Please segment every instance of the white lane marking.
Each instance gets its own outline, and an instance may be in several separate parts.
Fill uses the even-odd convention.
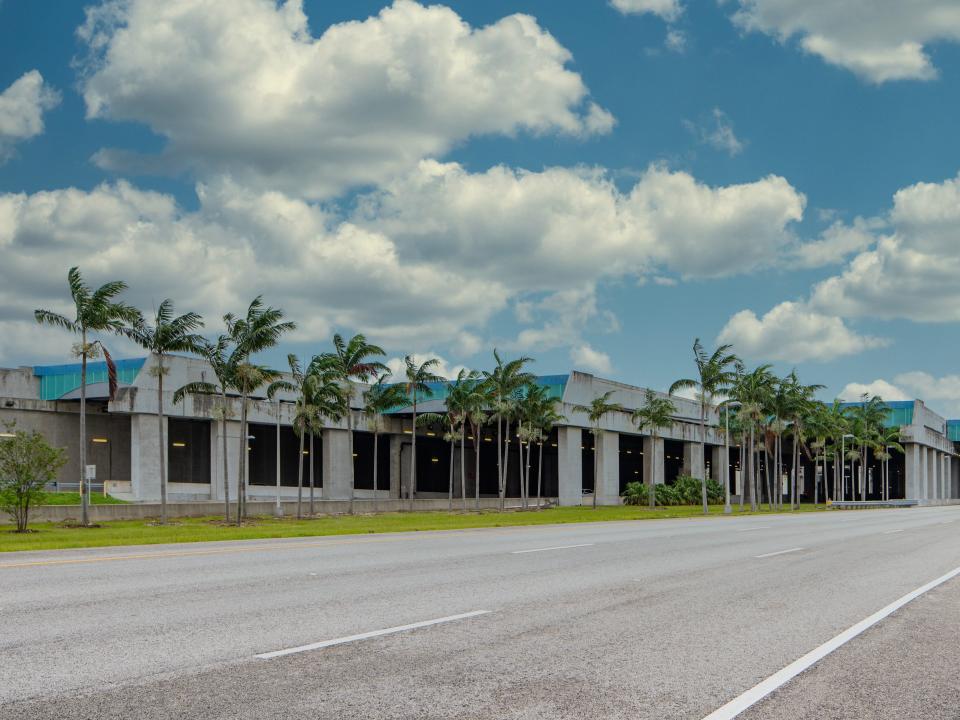
[[[959,567],[907,594],[829,640],[705,717],[704,720],[730,720],[755,704],[828,655],[905,605],[942,584],[960,575]]]
[[[947,521],[943,521],[939,524],[950,524],[954,522],[954,520],[945,520]]]
[[[900,528],[902,529],[898,529],[886,531],[882,534],[894,534],[902,532],[904,532],[905,528]]]
[[[292,654],[314,650],[402,632],[474,617],[490,613],[488,610],[479,610],[471,612],[384,629],[310,644],[256,655],[258,659],[271,659]]]
[[[562,546],[549,547],[514,551],[510,554],[521,554],[537,552],[556,550],[585,547],[593,546],[595,543],[589,543],[587,544],[581,544]]]
[[[756,530],[766,529],[770,529],[771,526],[756,526],[758,527],[753,527],[742,529],[737,530],[736,532],[748,532]]]
[[[767,558],[803,550],[805,548],[799,547],[793,548],[754,556],[757,559]]]

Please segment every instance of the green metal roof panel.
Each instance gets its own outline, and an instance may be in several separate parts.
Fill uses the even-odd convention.
[[[948,439],[954,442],[960,442],[960,420],[947,420],[947,435]]]
[[[40,400],[56,400],[81,386],[81,363],[59,365],[37,366],[33,367],[34,375],[40,378]],[[147,358],[115,360],[118,383],[128,385],[133,383]],[[87,362],[87,385],[109,381],[106,362]]]
[[[905,401],[886,401],[884,404],[888,411],[888,415],[884,425],[891,428],[896,427],[908,426],[913,424],[914,407],[914,401],[907,400]],[[861,407],[865,403],[855,402],[841,404],[843,408],[854,407]]]

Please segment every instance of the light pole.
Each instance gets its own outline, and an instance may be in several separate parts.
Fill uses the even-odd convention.
[[[725,497],[724,514],[732,514],[732,509],[730,499],[730,490],[729,486],[730,476],[729,449],[729,411],[731,406],[740,407],[741,403],[734,401],[728,401],[724,403],[725,417],[725,430],[724,437],[725,441],[724,468],[724,481]]]
[[[846,468],[845,445],[845,438],[854,438],[854,435],[849,433],[842,436],[841,464],[842,474],[841,483],[842,495],[842,499],[846,501]]]

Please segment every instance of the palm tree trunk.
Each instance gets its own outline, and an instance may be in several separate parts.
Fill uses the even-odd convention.
[[[298,482],[297,511],[297,519],[302,519],[302,498],[303,484],[304,464],[303,455],[306,429],[302,428],[300,433],[299,442]]]
[[[475,473],[475,508],[479,513],[480,507],[480,449],[480,434],[482,428],[479,424],[474,427]]]
[[[598,469],[599,462],[598,461],[598,446],[599,422],[594,430],[593,439],[593,460],[594,472],[592,502],[593,509],[597,509],[597,497],[600,485],[600,481]]]
[[[706,434],[706,403],[701,401],[701,438],[698,463],[700,466],[702,501],[703,512],[705,515],[709,513],[708,504],[705,467],[704,461]]]
[[[161,512],[160,524],[165,525],[167,521],[167,484],[166,461],[166,449],[164,439],[163,382],[163,358],[162,354],[157,354],[158,382],[158,392],[157,396],[158,406],[157,412],[159,451]]]
[[[454,455],[455,443],[451,434],[451,436],[449,451],[450,455],[449,460],[448,496],[448,512],[452,513],[453,490],[454,482]]]
[[[465,450],[466,428],[466,422],[464,422],[461,429],[460,448],[460,469],[462,512],[466,513],[466,495],[465,472]]]
[[[519,472],[520,478],[520,493],[521,505],[526,510],[525,493],[524,460],[524,455],[522,437],[522,420],[518,424],[517,440],[518,444]]]
[[[766,444],[764,441],[764,450],[765,470],[764,474],[768,496],[768,506],[772,513],[776,508],[775,499],[772,484],[772,459],[768,453]]]
[[[504,479],[502,456],[503,439],[502,438],[502,419],[498,414],[497,425],[497,459],[498,481],[498,498],[501,512],[503,509]],[[498,401],[499,404],[499,396]]]
[[[498,419],[498,468],[500,471],[499,498],[499,511],[504,512],[507,479],[509,467],[508,466],[508,456],[507,449],[509,441],[504,442],[501,434],[502,420]],[[506,424],[506,433],[509,439],[509,433],[510,429],[508,420]]]
[[[309,514],[312,518],[315,513],[315,476],[314,472],[315,468],[314,463],[314,432],[310,428],[309,435],[309,448],[308,446],[309,456]]]
[[[246,491],[246,463],[248,451],[248,442],[246,424],[247,411],[246,402],[246,392],[241,394],[241,415],[240,436],[241,434],[239,465],[238,491],[237,504],[237,525],[240,526],[244,515],[244,503]]]
[[[531,464],[531,457],[532,449],[531,444],[532,440],[527,440],[526,463],[526,476],[524,482],[524,491],[523,506],[525,510],[528,509],[530,472]]]
[[[222,406],[221,427],[222,451],[223,471],[225,522],[230,523],[230,499],[229,486],[228,463],[227,414],[227,400],[225,390],[221,395]]]
[[[746,485],[745,479],[746,477],[746,469],[747,465],[745,453],[745,435],[742,430],[740,434],[739,453],[740,475],[739,502],[739,511],[743,512],[745,503]],[[654,450],[654,459],[657,453]]]
[[[539,512],[541,508],[542,478],[542,468],[543,446],[544,438],[542,438],[539,444],[538,457],[538,464],[537,487],[536,508]]]
[[[651,450],[653,456],[648,464],[652,471],[645,478],[648,490],[648,508],[651,510],[655,509],[656,504],[654,476],[657,465],[657,436],[655,432],[650,436],[652,437]]]
[[[750,478],[751,499],[751,511],[757,512],[756,483],[756,469],[755,446],[755,429],[751,423],[750,434],[750,470],[749,474]]]
[[[379,415],[375,419],[377,422],[374,429],[374,447],[373,470],[373,510],[375,514],[377,510],[378,475],[378,453],[379,421]]]
[[[87,351],[86,330],[82,330],[81,348],[81,382],[80,405],[80,485],[82,524],[85,526],[90,524],[88,507],[89,503],[89,485],[86,481],[86,449],[87,445],[86,434],[86,387],[87,365]]]
[[[355,469],[354,446],[354,434],[353,429],[352,414],[350,406],[350,396],[351,390],[348,385],[348,398],[346,411],[348,428],[349,462],[350,493],[349,506],[349,514],[354,514],[355,508],[354,504],[355,496]]]

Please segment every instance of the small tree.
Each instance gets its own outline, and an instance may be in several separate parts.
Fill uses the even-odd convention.
[[[655,480],[654,476],[658,465],[657,453],[659,430],[670,427],[674,421],[673,415],[677,411],[674,403],[668,398],[660,397],[648,388],[645,393],[644,406],[633,411],[631,419],[641,433],[645,430],[649,431],[652,438],[652,456],[649,460],[648,465],[651,471],[646,479],[647,483],[647,497],[650,509],[654,508],[656,503]]]
[[[594,439],[594,486],[592,503],[595,510],[598,504],[596,499],[602,484],[602,480],[599,476],[599,463],[601,424],[606,415],[616,412],[627,412],[622,404],[609,402],[615,391],[611,390],[593,399],[589,405],[574,405],[573,410],[587,415],[592,427],[591,432]]]
[[[53,481],[61,467],[67,462],[64,449],[52,447],[41,434],[35,431],[28,432],[16,431],[13,424],[5,424],[5,435],[11,436],[0,439],[0,509],[10,514],[16,523],[17,532],[27,532],[29,507],[42,501],[46,484]]]

